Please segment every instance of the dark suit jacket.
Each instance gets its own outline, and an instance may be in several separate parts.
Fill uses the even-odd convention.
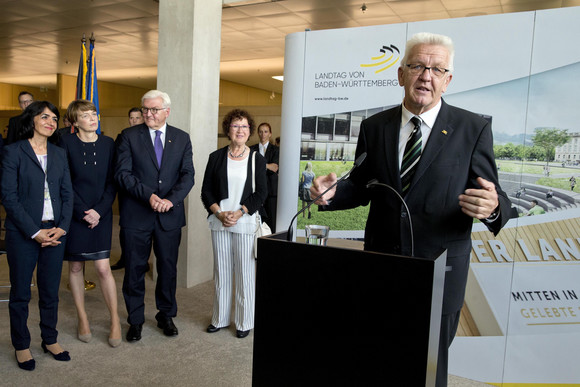
[[[499,197],[501,216],[487,227],[496,235],[509,218],[511,203],[499,185],[493,151],[493,141],[491,127],[487,121],[473,113],[448,105],[444,101],[424,150],[409,190],[405,199],[411,215],[416,257],[433,257],[443,249],[447,249],[447,265],[452,269],[446,273],[443,314],[459,311],[462,305],[469,264],[473,219],[462,212],[458,203],[458,196],[468,188],[479,188],[475,178],[481,177],[495,184]],[[411,248],[408,215],[404,207],[392,192],[385,188],[366,188],[366,184],[374,178],[402,193],[398,156],[399,137],[402,109],[398,106],[370,117],[362,122],[356,153],[357,158],[362,152],[367,152],[366,160],[354,171],[349,179],[339,185],[336,196],[327,209],[351,208],[371,202],[365,233],[365,250],[396,254],[411,255]]]
[[[208,207],[215,203],[219,204],[222,199],[228,198],[227,159],[228,145],[211,153],[205,170],[201,193],[201,199],[209,215],[213,214]],[[248,210],[249,214],[253,214],[262,207],[267,195],[266,170],[266,163],[264,158],[256,151],[255,165],[256,163],[255,186],[255,192],[252,191],[252,152],[249,156],[246,180],[242,194],[242,199],[240,204],[245,205]]]
[[[273,197],[277,196],[278,188],[278,173],[267,169],[266,174],[267,178],[268,192],[268,196]],[[274,163],[279,165],[279,147],[271,143],[269,143],[264,156],[267,164]],[[259,143],[251,146],[250,149],[259,153]]]
[[[5,143],[7,145],[11,144],[17,141],[18,141],[18,130],[22,116],[22,114],[20,114],[20,115],[12,117],[9,120],[7,135]]]
[[[44,205],[44,196],[45,174],[28,140],[22,140],[5,147],[2,157],[2,172],[0,180],[2,201],[7,213],[7,218],[5,224],[7,230],[20,231],[25,237],[30,237],[40,230]],[[48,142],[47,147],[47,178],[56,227],[68,231],[72,214],[74,197],[66,154],[64,150]]]
[[[183,201],[194,184],[194,173],[192,147],[189,135],[180,129],[167,125],[162,163],[159,169],[149,130],[145,123],[122,130],[122,135],[117,138],[117,160],[115,170],[115,178],[122,193],[119,197],[120,215],[120,223],[121,227],[144,230],[152,230],[157,217],[165,231],[183,227],[186,223]],[[156,213],[150,208],[149,199],[154,193],[161,198],[170,200],[173,204],[173,208],[165,213]]]

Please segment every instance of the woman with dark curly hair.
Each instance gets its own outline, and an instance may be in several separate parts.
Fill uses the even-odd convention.
[[[256,215],[267,197],[266,160],[257,152],[251,152],[246,143],[255,129],[255,123],[250,114],[244,110],[236,109],[229,112],[223,119],[222,130],[230,139],[230,144],[210,154],[203,181],[201,199],[208,213],[208,221],[211,232],[214,257],[215,296],[212,321],[207,329],[207,333],[213,333],[230,325],[230,319],[232,300],[232,287],[235,282],[235,316],[236,334],[238,338],[245,338],[254,326],[255,278],[255,261],[253,255],[254,236],[256,231]]]
[[[49,351],[55,359],[61,361],[70,361],[69,353],[63,350],[57,341],[58,292],[61,276],[66,234],[69,228],[73,205],[73,193],[66,154],[64,150],[47,141],[57,128],[59,119],[58,109],[48,101],[36,101],[29,105],[23,114],[18,141],[4,148],[2,159],[1,198],[7,214],[6,225],[6,246],[11,286],[9,304],[11,338],[18,366],[25,370],[33,370],[36,364],[30,350],[31,337],[27,325],[28,307],[31,297],[30,283],[36,267],[40,315],[41,346],[45,353]]]

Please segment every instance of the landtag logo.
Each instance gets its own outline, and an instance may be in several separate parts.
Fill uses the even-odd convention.
[[[400,57],[400,50],[396,46],[391,44],[390,46],[383,46],[378,50],[381,54],[377,56],[371,57],[371,63],[360,64],[360,67],[365,68],[372,68],[377,67],[374,72],[377,74],[395,65],[399,61]]]

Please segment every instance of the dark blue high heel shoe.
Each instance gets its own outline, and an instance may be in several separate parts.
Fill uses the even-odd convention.
[[[35,369],[35,359],[33,359],[33,358],[23,362],[22,363],[18,361],[18,359],[16,355],[16,351],[15,350],[15,355],[19,368],[27,371],[31,371]]]
[[[45,353],[49,352],[52,355],[55,360],[60,361],[70,361],[71,359],[68,351],[63,351],[57,354],[55,354],[48,350],[45,342],[43,341],[42,340],[41,346],[44,352]]]

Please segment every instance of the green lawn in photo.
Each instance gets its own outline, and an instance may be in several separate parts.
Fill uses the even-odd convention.
[[[330,230],[364,230],[368,213],[368,206],[355,208],[348,210],[319,212],[317,204],[311,207],[311,219],[308,219],[308,211],[306,211],[298,217],[297,229],[303,229],[308,224],[316,224],[329,226]],[[313,166],[312,171],[318,176],[326,175],[331,172],[337,173],[338,178],[349,171],[353,165],[352,161],[344,163],[341,161],[311,161]],[[300,161],[300,172],[298,178],[300,180],[302,173],[305,169],[307,161]],[[298,193],[296,193],[297,201],[297,211],[302,208],[302,201],[298,199]]]
[[[570,177],[575,176],[577,181],[580,174],[580,169],[577,167],[562,167],[560,163],[553,162],[549,164],[550,172],[550,176],[548,177],[544,175],[545,162],[523,161],[525,162],[514,160],[496,160],[496,162],[500,167],[500,171],[505,172],[531,174],[538,175],[538,180],[534,183],[536,184],[564,190],[570,190]]]
[[[530,174],[534,174],[538,176],[536,184],[570,191],[569,177],[574,175],[580,182],[580,169],[569,167],[563,167],[558,163],[550,163],[550,177],[545,177],[544,172],[545,162],[539,162],[527,161],[523,162],[515,160],[495,160],[500,167],[500,171],[505,172]],[[297,224],[299,229],[303,229],[306,224],[316,224],[329,226],[331,230],[364,230],[368,214],[369,206],[355,208],[350,210],[319,212],[317,205],[312,205],[311,210],[312,217],[308,220],[308,211],[306,211],[298,217]],[[333,172],[340,178],[341,175],[348,172],[354,163],[351,161],[344,163],[341,161],[311,161],[313,165],[313,171],[317,177]],[[306,166],[307,161],[301,161],[300,166],[299,181]],[[298,198],[298,193],[296,193],[297,201],[297,211],[302,208],[302,202]],[[567,177],[560,177],[565,174]],[[561,175],[556,178],[555,175]]]
[[[571,190],[570,187],[570,183],[569,178],[558,178],[544,177],[537,180],[536,184],[550,187],[565,190]]]
[[[516,160],[496,160],[496,164],[499,165],[499,170],[502,172],[536,174],[542,176],[544,175],[544,168],[547,164],[545,162],[525,161],[524,162]],[[549,164],[550,171],[550,175],[561,174],[579,175],[580,171],[578,168],[566,167],[562,167],[560,163],[553,162]]]

